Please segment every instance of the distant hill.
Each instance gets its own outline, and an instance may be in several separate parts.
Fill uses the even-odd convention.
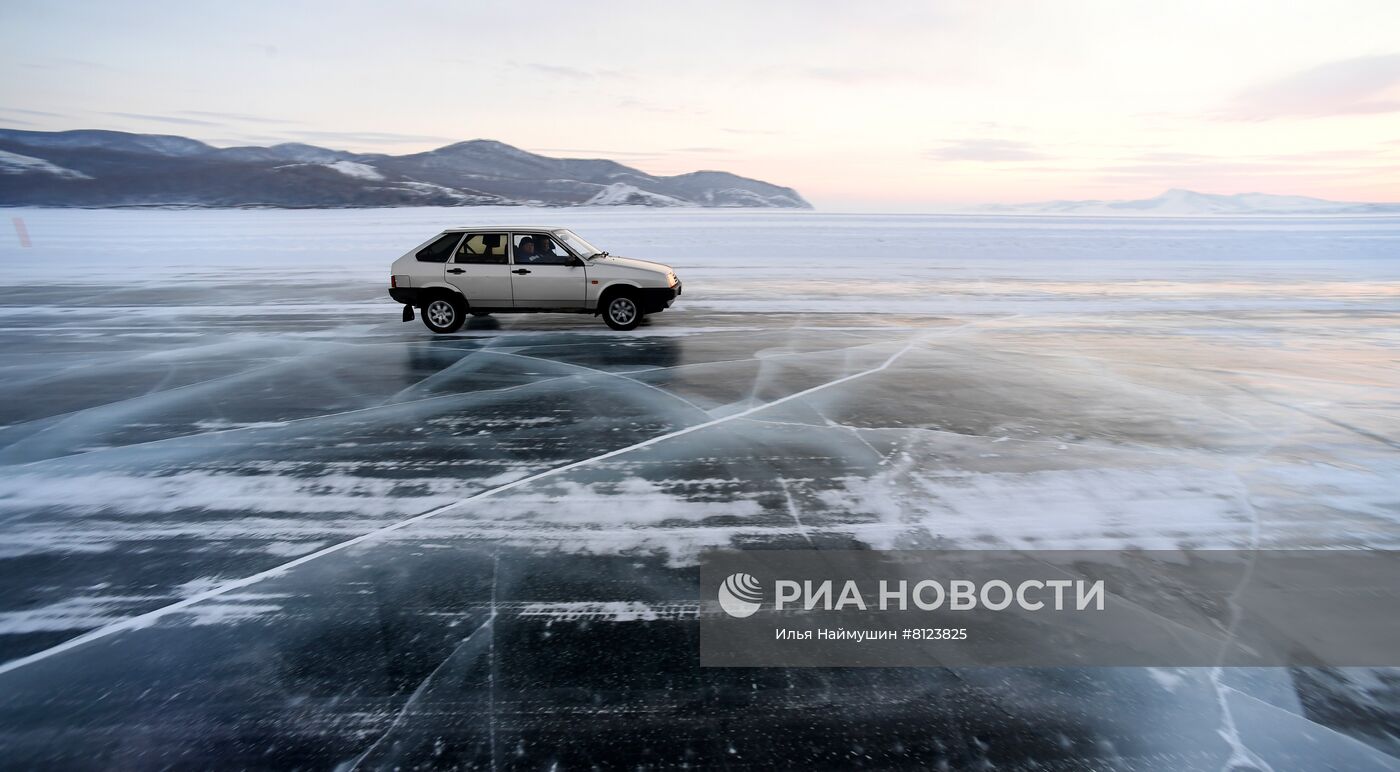
[[[977,207],[972,211],[988,213],[1027,214],[1122,215],[1194,216],[1199,215],[1277,215],[1400,214],[1400,204],[1339,202],[1315,198],[1252,193],[1229,195],[1211,194],[1179,189],[1171,189],[1153,198],[1134,200],[1113,200],[1052,201],[1035,203],[986,205]]]
[[[359,154],[294,143],[262,147],[217,148],[186,137],[93,130],[42,132],[0,129],[0,206],[111,207],[268,207],[291,208],[416,206],[529,205],[563,206],[604,205],[812,208],[795,190],[719,171],[702,171],[673,176],[654,176],[610,160],[550,158],[490,140],[472,140],[409,155]]]

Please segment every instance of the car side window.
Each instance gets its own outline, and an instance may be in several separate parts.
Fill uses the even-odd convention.
[[[475,233],[467,236],[458,248],[454,262],[459,263],[486,264],[504,264],[508,263],[507,252],[507,247],[509,243],[509,235],[504,233]]]
[[[449,233],[443,235],[416,253],[417,260],[421,262],[438,263],[445,263],[451,255],[454,247],[462,237],[462,233]]]
[[[525,234],[517,233],[512,235],[514,240],[514,262],[518,265],[568,265],[572,258],[568,251],[547,234]]]

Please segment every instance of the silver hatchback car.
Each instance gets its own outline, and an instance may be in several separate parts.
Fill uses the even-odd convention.
[[[655,262],[615,256],[598,249],[568,229],[551,227],[498,226],[457,228],[444,231],[393,261],[389,294],[404,306],[403,321],[411,321],[415,308],[420,309],[425,325],[435,333],[450,333],[460,328],[466,316],[499,313],[587,313],[601,316],[613,330],[632,330],[646,315],[668,309],[682,292],[682,284],[671,267]]]

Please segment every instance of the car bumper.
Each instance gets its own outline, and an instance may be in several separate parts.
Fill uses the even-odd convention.
[[[409,305],[418,305],[418,288],[405,288],[395,287],[389,289],[389,293],[392,299],[397,302]]]
[[[679,281],[674,287],[662,288],[644,288],[640,290],[640,297],[643,313],[656,313],[664,310],[672,305],[675,300],[682,292],[682,285]]]

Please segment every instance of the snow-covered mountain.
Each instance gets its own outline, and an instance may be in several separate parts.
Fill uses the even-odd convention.
[[[184,137],[92,130],[41,132],[0,129],[0,206],[29,205],[71,207],[150,206],[235,207],[329,207],[515,205],[579,206],[596,205],[811,208],[795,190],[718,171],[704,171],[672,176],[655,176],[610,160],[550,158],[490,140],[473,140],[409,155],[359,154],[294,143],[262,147],[218,148]]]
[[[1171,189],[1153,198],[1134,200],[1108,200],[1054,201],[1020,204],[996,204],[976,207],[974,211],[989,213],[1030,214],[1120,215],[1196,216],[1201,215],[1283,215],[1400,214],[1400,204],[1340,202],[1308,197],[1250,193],[1227,195],[1203,193],[1182,189]]]

